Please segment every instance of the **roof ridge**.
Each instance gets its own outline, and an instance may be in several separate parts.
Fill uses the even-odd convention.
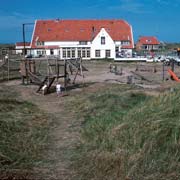
[[[130,24],[126,21],[122,19],[63,19],[57,18],[55,19],[37,19],[37,21],[58,21],[56,20],[63,21],[122,21],[128,24],[128,25]]]

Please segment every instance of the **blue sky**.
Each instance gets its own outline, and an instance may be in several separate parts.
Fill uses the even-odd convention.
[[[17,42],[22,41],[22,23],[29,23],[33,22],[37,19],[57,19],[55,18],[64,19],[123,19],[130,23],[133,27],[133,31],[135,42],[140,35],[147,36],[157,36],[160,41],[171,42],[180,42],[180,4],[179,0],[111,0],[45,0],[2,0],[0,10],[0,43],[13,43]],[[32,26],[28,25],[26,27],[26,38],[29,42],[32,32]]]

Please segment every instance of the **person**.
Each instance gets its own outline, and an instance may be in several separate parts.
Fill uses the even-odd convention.
[[[58,82],[56,86],[56,92],[59,97],[61,93],[61,84]]]
[[[44,84],[43,88],[42,86],[42,91],[43,95],[45,95],[47,87],[47,84]]]
[[[5,61],[9,60],[8,59],[8,54],[6,54],[5,57]]]

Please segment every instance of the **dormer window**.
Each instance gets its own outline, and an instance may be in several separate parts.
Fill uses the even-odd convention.
[[[69,32],[70,31],[67,27],[65,30],[65,32]]]
[[[42,41],[37,41],[36,44],[38,46],[44,46],[44,42]]]
[[[122,41],[121,44],[124,45],[130,45],[130,41]]]
[[[101,38],[101,44],[104,45],[105,43],[105,37],[103,35]]]
[[[146,40],[147,43],[151,43],[151,40],[149,39]]]
[[[87,41],[79,41],[79,45],[87,45]]]
[[[81,27],[80,32],[84,32],[86,30],[82,28]]]

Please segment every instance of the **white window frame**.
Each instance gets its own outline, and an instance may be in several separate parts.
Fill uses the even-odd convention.
[[[36,46],[44,46],[44,42],[42,41],[37,41],[36,44]]]
[[[95,50],[95,57],[98,57],[96,58],[101,57],[101,50]]]
[[[106,44],[106,40],[105,36],[101,36],[101,45],[105,45]]]
[[[105,56],[106,58],[110,58],[111,56],[111,49],[110,51],[109,49],[105,51]]]

